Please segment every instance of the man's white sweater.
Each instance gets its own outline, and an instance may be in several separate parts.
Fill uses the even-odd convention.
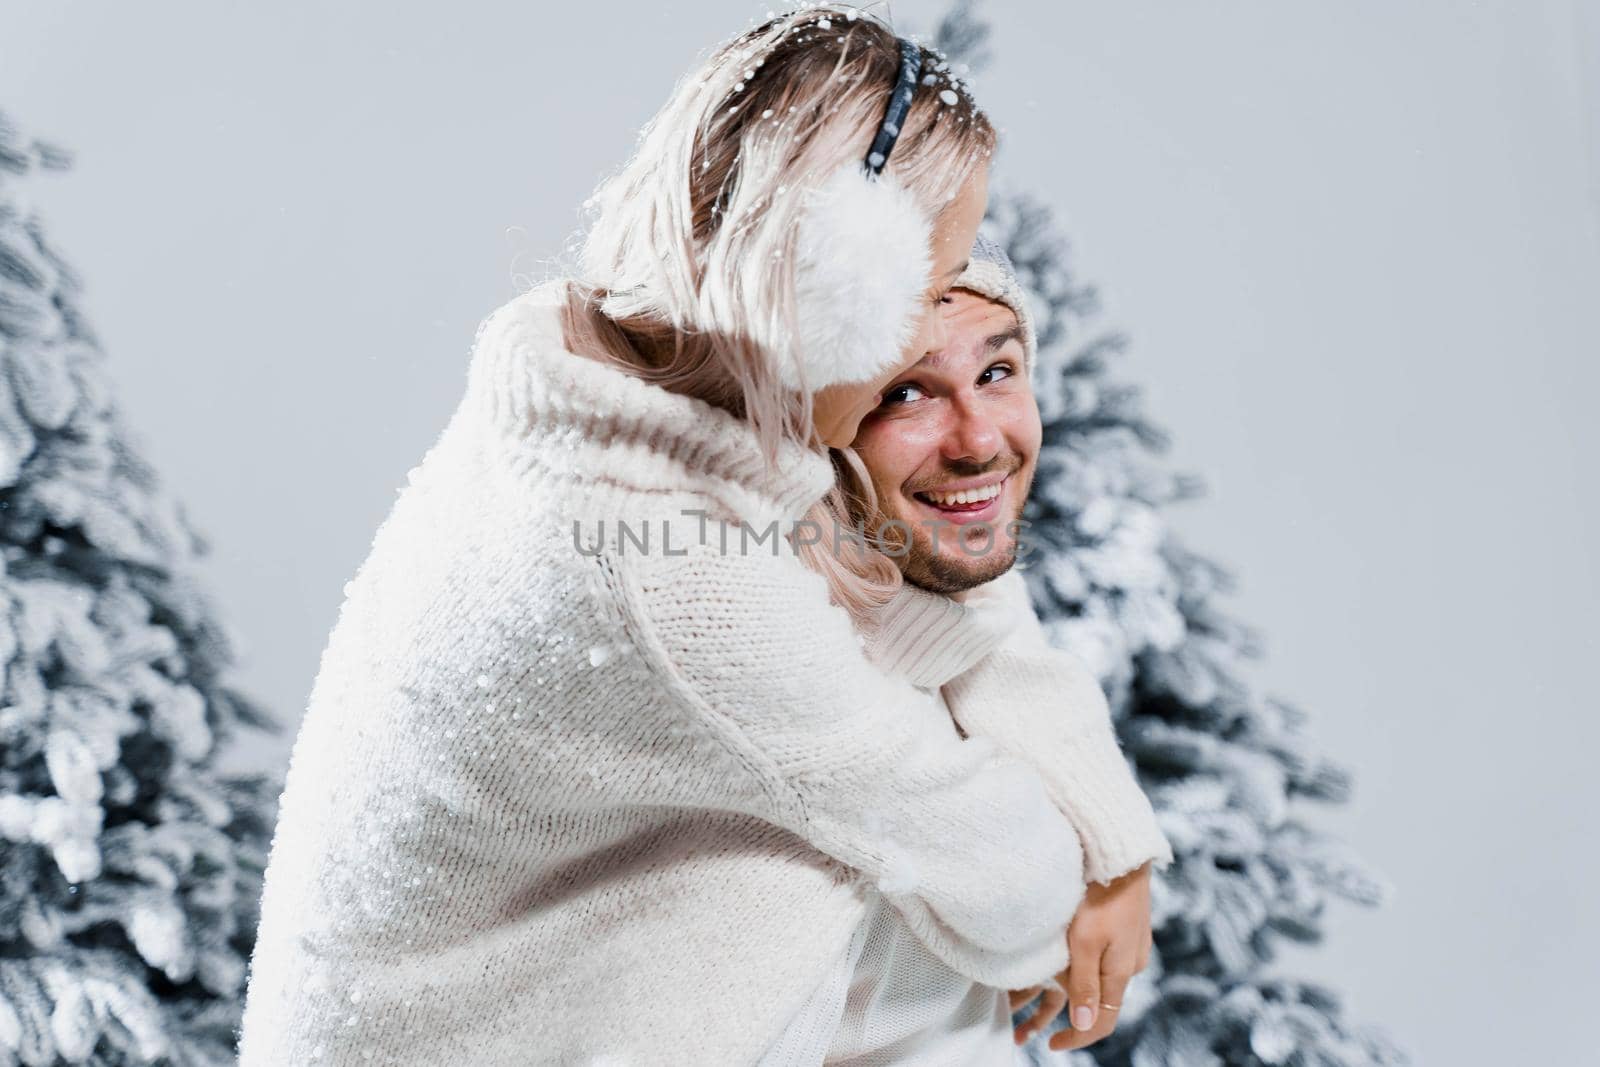
[[[930,728],[927,695],[871,664],[821,579],[788,553],[738,546],[740,530],[798,518],[832,483],[826,456],[788,447],[770,471],[743,421],[563,349],[550,286],[509,301],[480,326],[462,402],[380,527],[340,606],[295,744],[266,876],[239,1051],[241,1067],[311,1064],[752,1063],[803,1002],[864,913],[864,885],[877,885],[923,943],[963,975],[1005,989],[1045,982],[1068,962],[1063,931],[1081,896],[1085,857],[1067,810],[1031,765],[976,733],[967,742]]]
[[[1118,750],[1103,693],[1084,662],[1049,645],[1035,617],[1021,574],[1015,570],[964,595],[960,603],[906,584],[878,616],[867,645],[869,657],[931,694],[947,730],[989,731],[1005,747],[1030,753],[1059,806],[1080,824],[1090,880],[1108,881],[1149,861],[1159,869],[1173,859],[1148,802]],[[1013,1044],[1007,991],[980,984],[945,963],[914,936],[898,913],[874,894],[868,913],[830,970],[757,1067],[820,1067],[832,1063],[874,1067],[1000,1067],[1025,1061]]]

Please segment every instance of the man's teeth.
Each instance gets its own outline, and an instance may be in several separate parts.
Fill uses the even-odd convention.
[[[999,483],[986,487],[950,493],[939,493],[925,490],[921,495],[933,503],[946,506],[969,504],[991,499],[999,495],[1002,487]]]

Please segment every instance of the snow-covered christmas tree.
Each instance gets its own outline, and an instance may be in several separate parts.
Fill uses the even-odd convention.
[[[0,705],[0,1065],[159,1064],[212,1067],[233,1063],[245,972],[254,942],[261,878],[282,782],[263,776],[220,777],[212,767],[238,727],[282,728],[226,682],[236,645],[196,580],[194,564],[209,549],[139,453],[114,404],[103,353],[80,308],[81,282],[49,242],[25,194],[42,171],[70,166],[67,152],[22,133],[0,113],[0,661],[5,673]]]
[[[1032,550],[1026,574],[1050,638],[1095,666],[1108,693],[1124,750],[1133,759],[1178,858],[1152,885],[1155,951],[1149,967],[1129,985],[1114,1033],[1083,1050],[1052,1052],[1047,1037],[1065,1026],[1065,1013],[1025,1047],[1033,1063],[1152,1067],[1386,1065],[1409,1063],[1409,1054],[1379,1031],[1346,1024],[1337,992],[1314,982],[1268,975],[1279,936],[1313,944],[1322,940],[1321,916],[1330,898],[1379,905],[1392,890],[1345,847],[1297,819],[1296,799],[1336,803],[1349,797],[1350,775],[1316,752],[1304,712],[1251,684],[1245,662],[1262,654],[1259,635],[1226,615],[1218,600],[1236,581],[1226,569],[1183,547],[1162,516],[1166,509],[1201,492],[1198,478],[1169,471],[1156,457],[1170,442],[1141,412],[1138,388],[1115,381],[1109,366],[1128,341],[1101,321],[1095,290],[1077,280],[1049,209],[997,173],[984,229],[1006,248],[1028,290],[1040,336],[1039,400],[1044,420],[1044,443],[1027,518]],[[927,40],[963,76],[986,63],[988,27],[969,0],[961,0]]]

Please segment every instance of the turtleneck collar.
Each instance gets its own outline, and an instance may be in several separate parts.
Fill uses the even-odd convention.
[[[507,301],[480,324],[468,375],[468,391],[494,426],[527,449],[527,461],[573,477],[598,477],[633,488],[656,490],[690,488],[722,501],[739,517],[755,525],[796,520],[834,485],[834,471],[827,454],[788,440],[781,444],[776,464],[768,466],[753,428],[747,422],[701,400],[669,391],[600,361],[568,351],[559,320],[566,282],[556,279]]]
[[[912,683],[925,688],[938,688],[978,663],[1005,639],[1021,621],[1020,611],[1027,607],[1027,591],[1021,574],[1013,569],[995,580],[966,592],[960,601],[905,583],[878,615],[865,637],[868,655],[882,670],[908,678]]]

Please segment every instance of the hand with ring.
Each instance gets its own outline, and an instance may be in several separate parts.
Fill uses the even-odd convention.
[[[1043,999],[1032,1017],[1017,1027],[1013,1038],[1019,1046],[1044,1029],[1070,1004],[1069,1027],[1053,1034],[1048,1047],[1055,1051],[1086,1047],[1113,1031],[1125,989],[1132,976],[1147,967],[1153,942],[1150,924],[1150,867],[1148,863],[1105,884],[1088,883],[1083,899],[1068,928],[1069,965],[1049,983],[1007,993],[1013,1013],[1042,994]]]

